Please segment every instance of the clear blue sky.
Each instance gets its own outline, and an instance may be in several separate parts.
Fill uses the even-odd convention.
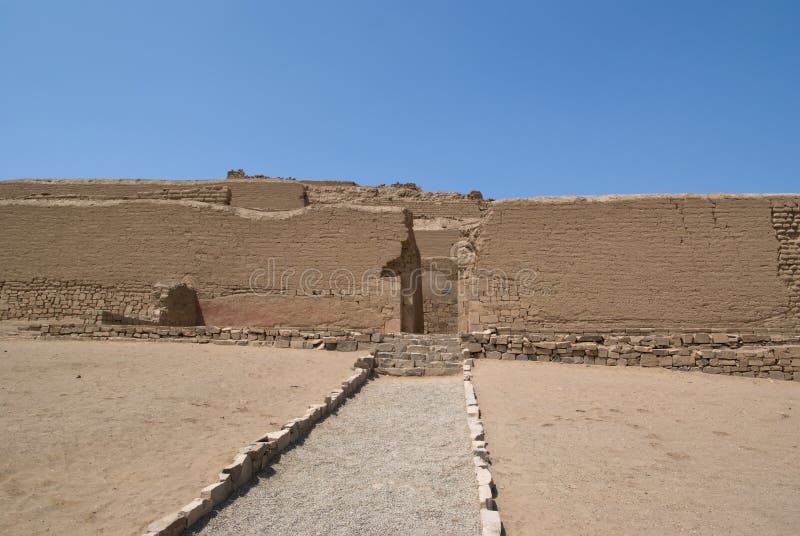
[[[800,189],[800,1],[755,0],[751,1],[569,0],[514,2],[374,1],[77,1],[0,0],[0,177],[110,177],[207,178],[223,176],[230,167],[276,176],[352,179],[364,184],[413,180],[427,189],[466,191],[477,188],[492,197],[643,192],[781,192]]]

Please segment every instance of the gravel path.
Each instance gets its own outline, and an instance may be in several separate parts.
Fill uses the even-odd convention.
[[[257,534],[262,535],[475,535],[479,533],[477,490],[466,421],[462,381],[455,378],[417,378],[413,379],[381,379],[371,382],[339,410],[316,427],[302,444],[288,452],[255,484],[205,522],[195,526],[190,534],[209,535]]]

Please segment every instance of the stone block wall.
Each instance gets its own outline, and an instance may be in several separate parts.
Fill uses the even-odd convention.
[[[414,307],[404,307],[399,294],[404,279],[420,262],[414,241],[410,214],[398,208],[310,207],[296,211],[266,213],[224,206],[182,201],[80,201],[0,200],[0,250],[14,253],[0,258],[0,278],[3,282],[0,305],[3,318],[40,318],[51,314],[58,317],[88,314],[100,308],[127,316],[150,317],[145,310],[154,283],[163,280],[185,281],[198,291],[202,316],[208,323],[235,326],[252,325],[275,326],[326,326],[400,331],[404,313],[414,315]]]
[[[584,364],[588,365],[657,367],[685,371],[701,371],[705,373],[800,381],[800,335],[762,332],[653,332],[642,334],[619,332],[600,333],[596,332],[504,334],[486,330],[461,335],[463,357]],[[644,332],[648,330],[630,330]]]
[[[772,220],[778,242],[778,273],[781,280],[787,285],[789,296],[789,304],[792,312],[796,317],[800,317],[800,206],[797,201],[793,203],[787,201],[775,204],[772,209]]]
[[[544,198],[503,200],[493,203],[475,238],[472,262],[462,272],[460,291],[463,303],[460,331],[507,326],[518,332],[545,330],[624,329],[633,325],[659,329],[758,328],[796,329],[800,320],[797,304],[798,273],[797,210],[798,196],[738,195],[662,195],[654,196],[614,196],[594,198]]]
[[[101,318],[103,312],[107,313],[105,318],[137,318],[147,321],[151,314],[150,310],[152,286],[144,283],[117,283],[111,284],[88,280],[53,280],[45,278],[33,277],[25,280],[0,281],[0,320],[20,319],[80,318],[92,322]]]

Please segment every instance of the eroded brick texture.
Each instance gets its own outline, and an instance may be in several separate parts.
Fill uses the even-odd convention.
[[[0,199],[33,199],[37,198],[60,199],[91,199],[98,200],[121,199],[182,199],[213,203],[228,204],[238,207],[269,211],[298,209],[307,205],[305,186],[295,180],[264,179],[204,180],[179,181],[138,179],[28,179],[0,181]]]
[[[781,280],[788,286],[790,304],[792,311],[796,317],[800,317],[800,208],[797,203],[786,203],[772,207],[772,219],[779,245],[778,256],[778,273]]]
[[[795,328],[798,324],[797,297],[797,242],[795,209],[773,208],[797,205],[797,196],[625,196],[598,198],[551,198],[499,201],[493,204],[481,227],[475,245],[475,263],[462,274],[461,285],[465,295],[463,331],[493,327],[510,327],[520,332],[550,329],[566,331],[634,327],[668,328],[751,327]],[[780,251],[781,260],[780,278],[777,260]],[[777,233],[774,222],[781,223]]]
[[[411,211],[415,219],[443,218],[460,220],[469,219],[478,219],[486,209],[488,202],[475,196],[450,192],[427,192],[420,190],[415,184],[406,184],[375,186],[362,186],[347,184],[325,184],[306,181],[308,188],[308,199],[311,204],[327,205],[352,204],[375,206],[399,206]]]
[[[398,268],[405,269],[409,259],[418,263],[419,254],[402,248],[415,248],[409,213],[397,208],[318,207],[289,212],[266,213],[209,204],[180,201],[80,201],[0,200],[0,251],[13,252],[0,260],[0,276],[3,281],[0,308],[4,318],[40,318],[48,314],[57,317],[87,314],[100,308],[123,315],[149,317],[145,309],[153,283],[164,280],[185,281],[197,289],[205,322],[223,325],[246,325],[339,326],[400,331],[401,302],[398,294],[403,274],[385,275],[381,269],[399,258]],[[126,289],[140,289],[132,294]]]

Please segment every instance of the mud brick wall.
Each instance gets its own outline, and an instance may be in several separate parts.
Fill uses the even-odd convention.
[[[5,318],[28,318],[32,314],[27,303],[51,303],[72,296],[68,310],[51,310],[59,315],[85,313],[98,307],[141,315],[142,308],[135,299],[112,294],[99,305],[95,293],[75,296],[72,286],[94,285],[112,289],[140,288],[148,297],[154,283],[165,280],[186,281],[197,289],[203,319],[210,324],[234,326],[257,325],[327,326],[400,331],[401,300],[398,294],[402,274],[381,273],[386,265],[402,271],[419,266],[419,255],[414,242],[410,214],[398,208],[321,207],[270,213],[185,201],[78,201],[0,200],[0,250],[10,253],[0,258],[0,277],[4,289],[24,290],[22,298],[4,290],[2,306]],[[33,283],[45,279],[53,290],[67,286],[67,292],[54,291],[53,299]]]
[[[55,200],[63,199],[86,200],[120,200],[143,199],[185,200],[228,205],[231,200],[231,189],[225,186],[197,186],[199,187],[185,188],[166,187],[158,189],[149,190],[130,188],[130,191],[122,191],[114,192],[114,188],[109,193],[98,193],[76,189],[76,193],[64,193],[33,189],[34,192],[19,199],[32,199]],[[14,195],[7,190],[7,194]]]
[[[594,198],[547,198],[498,201],[492,204],[474,243],[474,262],[463,273],[462,290],[466,295],[461,331],[507,326],[518,331],[602,329],[641,326],[656,328],[719,327],[723,328],[758,327],[793,328],[798,327],[797,288],[797,196],[665,195],[661,196],[614,196]]]
[[[61,198],[92,199],[100,200],[117,199],[187,199],[205,202],[228,204],[238,207],[269,211],[298,209],[306,206],[305,186],[296,181],[268,179],[208,180],[178,181],[138,179],[21,179],[23,180],[0,181],[0,199]]]
[[[457,229],[447,229],[425,230],[415,229],[416,239],[422,258],[437,257],[449,257],[452,252],[453,246],[461,237],[461,232]]]
[[[488,202],[468,195],[450,192],[425,192],[413,185],[365,186],[341,185],[328,185],[306,181],[308,199],[311,204],[326,205],[346,203],[373,206],[396,206],[406,208],[411,211],[415,219],[427,219],[440,218],[458,220],[470,219],[475,220],[479,219],[485,210]]]
[[[423,287],[424,333],[441,334],[458,334],[458,266],[450,257],[423,258],[422,265],[423,270],[421,279]]]

